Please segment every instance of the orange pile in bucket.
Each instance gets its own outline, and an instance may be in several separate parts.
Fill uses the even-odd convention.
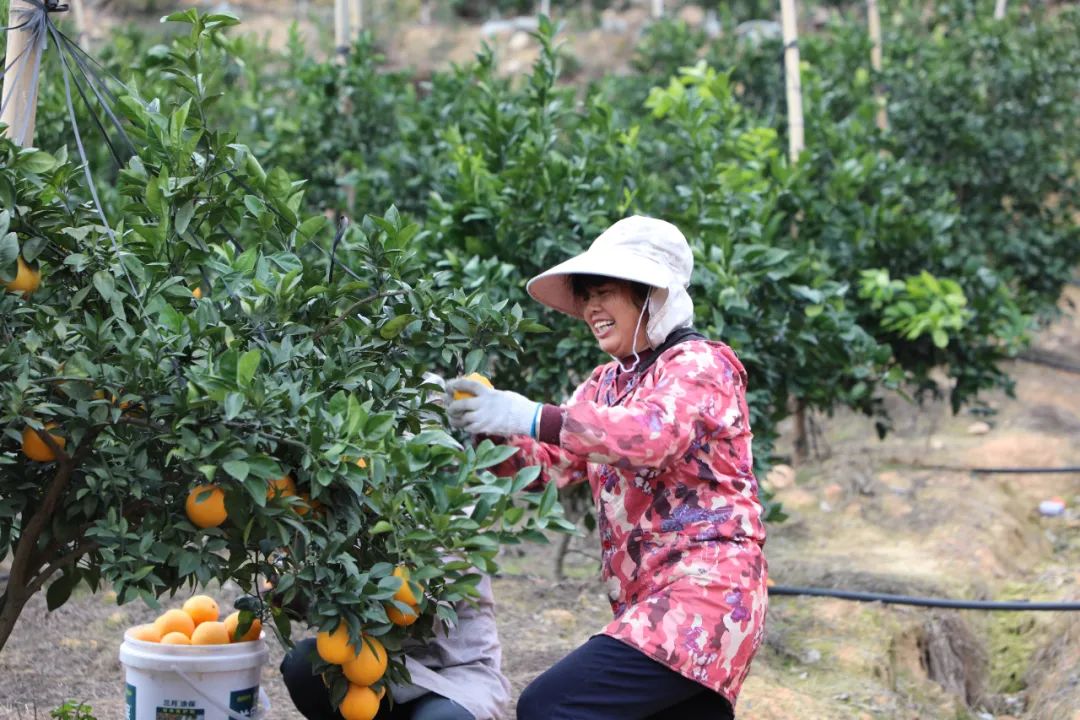
[[[197,595],[188,599],[180,609],[168,609],[152,623],[131,628],[130,634],[132,638],[147,642],[183,645],[215,645],[258,640],[261,633],[261,621],[255,617],[249,629],[241,636],[237,635],[240,612],[234,612],[223,621],[219,621],[219,608],[217,602],[207,595]]]

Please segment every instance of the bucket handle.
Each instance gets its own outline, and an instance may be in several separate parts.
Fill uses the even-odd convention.
[[[265,720],[269,715],[271,705],[269,697],[260,684],[259,691],[259,706],[255,713],[249,716],[239,714],[228,708],[206,695],[178,665],[174,664],[169,668],[189,685],[191,689],[199,695],[209,704],[233,720]]]

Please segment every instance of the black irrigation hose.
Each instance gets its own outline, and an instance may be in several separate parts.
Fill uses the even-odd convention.
[[[897,464],[920,470],[931,470],[957,472],[964,472],[974,474],[1080,474],[1080,466],[1044,467],[974,467],[933,464],[898,462]]]
[[[769,594],[775,596],[803,596],[826,597],[865,602],[878,602],[913,606],[990,611],[1080,611],[1080,602],[1048,602],[956,600],[944,598],[934,598],[878,593],[841,590],[825,588],[774,585],[768,588]]]
[[[1017,356],[1018,360],[1034,364],[1041,365],[1069,373],[1076,374],[1080,374],[1080,365],[1073,364],[1068,362],[1038,355],[1034,355],[1029,353],[1025,353]]]

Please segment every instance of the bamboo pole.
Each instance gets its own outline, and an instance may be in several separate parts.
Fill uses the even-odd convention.
[[[363,0],[350,0],[349,5],[349,24],[351,36],[354,40],[358,40],[362,33],[364,25],[364,4]]]
[[[335,0],[335,14],[334,18],[335,38],[334,48],[335,60],[338,64],[345,64],[350,46],[349,19],[349,0]]]
[[[886,130],[888,126],[888,120],[886,102],[880,84],[877,80],[882,70],[883,64],[882,37],[878,0],[867,0],[867,8],[868,30],[871,42],[871,65],[875,75],[874,96],[876,111],[876,126],[881,130]]]
[[[800,58],[795,0],[781,0],[782,32],[784,51],[786,97],[788,116],[789,155],[792,165],[796,164],[805,146],[800,72]],[[804,462],[808,456],[807,410],[805,401],[801,398],[794,398],[795,445],[794,460],[796,464]],[[791,230],[793,235],[797,233],[797,227],[793,224]]]
[[[664,0],[652,0],[651,7],[652,7],[651,14],[654,19],[658,19],[663,17],[665,8],[664,7]]]
[[[87,27],[84,0],[68,0],[72,23],[74,30],[74,38],[76,42],[81,45],[85,36]]]
[[[6,124],[5,135],[16,144],[25,147],[32,145],[36,119],[37,93],[42,54],[46,40],[44,34],[35,48],[31,46],[32,41],[31,34],[23,29],[7,30],[7,42],[4,66],[6,70],[0,95],[0,104],[3,108],[0,118],[0,122]],[[36,8],[24,0],[11,0],[7,27],[13,27],[23,24],[32,12],[37,12]]]
[[[1007,7],[1007,0],[996,0],[994,14],[994,19],[999,21],[1005,18]]]
[[[788,113],[789,155],[792,163],[797,162],[799,155],[805,146],[800,73],[800,55],[798,45],[798,36],[795,0],[781,0],[782,29],[784,48],[785,76],[786,96]]]

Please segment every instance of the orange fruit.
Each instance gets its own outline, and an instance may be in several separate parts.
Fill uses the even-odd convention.
[[[228,616],[225,620],[224,623],[228,632],[228,636],[232,642],[245,642],[257,640],[260,636],[262,629],[262,624],[259,618],[254,619],[248,631],[241,637],[236,636],[239,625],[239,621],[240,611],[236,611]]]
[[[188,496],[185,506],[188,518],[195,525],[200,528],[207,528],[220,526],[228,517],[224,502],[224,493],[217,485],[201,485],[194,488]]]
[[[493,386],[489,379],[480,373],[473,373],[466,376],[463,379],[472,380],[493,389]],[[460,400],[466,398],[475,397],[472,393],[461,391],[455,391],[453,397],[454,400]]]
[[[17,259],[17,274],[15,278],[4,284],[7,290],[13,292],[20,292],[27,296],[37,290],[40,285],[41,277],[40,271],[31,267],[20,255]]]
[[[411,606],[411,613],[407,613],[400,610],[395,606],[391,604],[386,604],[385,609],[389,619],[394,624],[400,626],[409,626],[416,622],[419,616],[419,609],[416,605]]]
[[[302,517],[307,515],[312,509],[317,516],[322,516],[323,504],[316,500],[312,500],[308,492],[302,492],[297,496],[304,502],[294,508],[295,512]]]
[[[339,712],[345,720],[372,720],[379,711],[380,699],[371,688],[350,683],[349,688],[339,707]]]
[[[353,683],[363,686],[370,686],[382,678],[386,671],[389,657],[380,641],[372,637],[364,636],[364,641],[355,659],[342,665],[342,669],[346,677]]]
[[[40,462],[52,462],[56,460],[56,455],[49,446],[45,443],[34,429],[27,427],[22,434],[22,450],[30,459]],[[60,448],[64,448],[66,444],[66,439],[59,435],[50,432],[49,435]],[[57,423],[47,423],[44,430],[50,430],[57,427]]]
[[[398,565],[393,572],[393,576],[402,580],[402,584],[393,597],[394,599],[412,606],[418,605],[418,600],[408,582],[411,573],[406,565]]]
[[[267,499],[271,500],[277,497],[287,497],[296,495],[296,486],[294,481],[289,474],[281,477],[269,482],[267,492]]]
[[[189,638],[195,629],[195,624],[190,615],[179,609],[170,609],[157,618],[154,623],[155,628],[159,631],[164,643],[165,636],[174,633],[181,633]]]
[[[364,458],[359,458],[356,462],[356,464],[359,468],[364,469],[368,466]]]
[[[171,632],[162,637],[161,644],[186,645],[192,645],[190,638],[186,635],[180,632]]]
[[[217,621],[206,621],[197,626],[191,636],[191,645],[212,645],[229,644],[230,640],[230,636],[225,623]]]
[[[206,595],[197,595],[190,598],[183,604],[182,608],[192,619],[196,626],[206,622],[218,621],[219,615],[219,606],[212,598]]]
[[[192,290],[192,294],[195,299],[201,299],[203,296],[202,288],[197,286]]]
[[[135,627],[131,629],[130,634],[131,638],[147,642],[159,643],[162,639],[162,635],[154,624],[143,624]]]
[[[322,631],[317,634],[316,645],[318,654],[325,662],[342,665],[355,659],[358,655],[350,640],[346,625],[343,621],[332,633]]]

